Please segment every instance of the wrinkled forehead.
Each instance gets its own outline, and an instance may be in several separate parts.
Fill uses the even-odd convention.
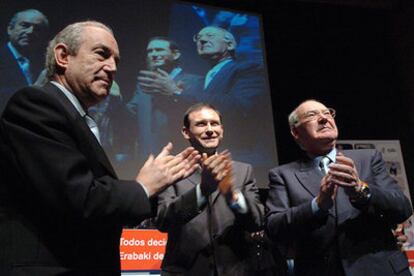
[[[16,23],[25,22],[32,23],[30,24],[39,25],[47,23],[45,22],[46,20],[44,16],[38,12],[34,11],[24,11],[26,12],[22,12],[17,15]]]
[[[312,101],[307,101],[298,106],[296,110],[296,114],[298,115],[306,113],[310,111],[317,110],[324,110],[328,108],[323,104],[319,102],[311,100]]]
[[[207,33],[209,34],[213,34],[217,35],[219,34],[224,36],[224,31],[222,29],[210,26],[211,27],[206,27],[199,31],[201,32],[197,33],[200,35],[207,34]]]
[[[117,42],[114,36],[111,32],[104,28],[97,26],[84,26],[81,35],[81,47],[96,48],[100,48],[98,47],[104,48],[110,51],[112,55],[114,55],[116,59],[119,59],[119,51]]]

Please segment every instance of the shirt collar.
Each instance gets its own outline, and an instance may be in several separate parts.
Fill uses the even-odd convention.
[[[225,65],[233,60],[232,58],[227,58],[229,59],[225,59],[221,61],[214,66],[209,70],[209,72],[213,72],[213,71],[217,73],[217,72],[221,70]]]
[[[169,75],[173,80],[182,70],[182,68],[178,67],[174,68],[169,74]]]
[[[86,112],[82,106],[80,102],[73,93],[72,93],[65,87],[59,83],[55,81],[51,81],[51,83],[57,87],[69,100],[83,118],[86,114]]]
[[[23,57],[18,51],[12,44],[11,42],[8,42],[7,45],[13,56],[16,60],[17,60],[22,57]]]
[[[320,156],[317,156],[313,158],[313,162],[315,166],[319,167],[319,164],[322,158],[326,156],[334,163],[336,162],[336,155],[337,151],[335,147],[328,153],[328,154]]]

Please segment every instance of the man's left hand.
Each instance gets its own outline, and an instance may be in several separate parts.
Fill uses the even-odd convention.
[[[331,179],[332,183],[340,187],[343,187],[348,196],[353,197],[356,195],[359,185],[361,185],[359,179],[358,172],[352,159],[345,156],[341,153],[339,151],[336,157],[336,162],[329,165],[329,175],[331,175]]]

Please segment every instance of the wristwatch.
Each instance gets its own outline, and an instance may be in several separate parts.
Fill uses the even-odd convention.
[[[350,196],[350,201],[353,203],[364,203],[368,201],[370,199],[371,195],[370,189],[368,184],[366,182],[359,180],[359,184],[356,186],[355,187],[355,193],[352,194],[352,196]]]

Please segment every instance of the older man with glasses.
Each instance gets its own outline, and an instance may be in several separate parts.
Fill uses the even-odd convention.
[[[407,219],[412,214],[411,205],[394,179],[388,175],[385,164],[380,153],[375,150],[349,150],[340,152],[335,149],[338,131],[334,118],[336,114],[334,110],[315,100],[305,100],[289,116],[289,123],[292,137],[306,153],[303,159],[272,169],[269,175],[270,179],[269,196],[267,202],[268,211],[267,218],[267,228],[272,239],[290,247],[293,253],[295,275],[353,275],[411,275],[405,255],[400,251],[392,232],[393,227]]]
[[[273,141],[271,135],[266,135],[268,131],[266,124],[258,123],[258,118],[267,118],[272,115],[269,106],[269,96],[264,72],[263,63],[252,59],[240,58],[237,54],[238,50],[235,36],[228,30],[215,26],[208,26],[201,29],[193,38],[197,48],[198,55],[209,64],[209,69],[206,73],[200,86],[196,93],[187,96],[195,102],[205,102],[213,105],[226,114],[226,120],[232,122],[225,127],[228,134],[224,147],[231,149],[233,158],[247,162],[252,163],[259,174],[265,174],[271,165]]]

